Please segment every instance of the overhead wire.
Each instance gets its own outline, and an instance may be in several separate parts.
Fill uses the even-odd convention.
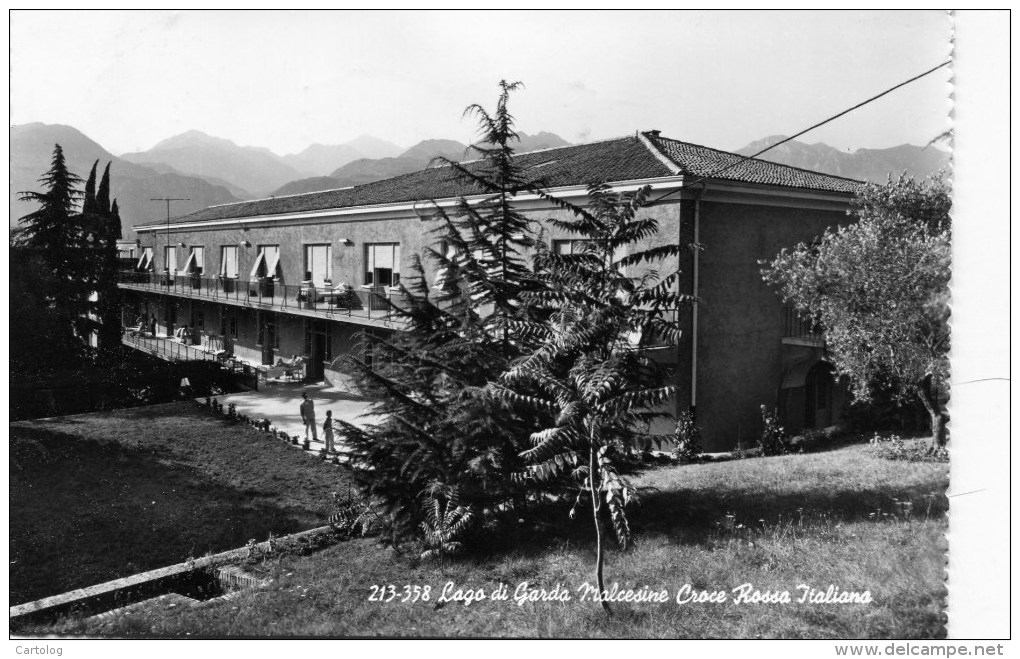
[[[662,195],[650,203],[655,203],[677,192],[700,183],[759,156],[774,148],[792,140],[866,105],[879,99],[900,88],[951,64],[952,60],[947,61],[895,85],[878,94],[871,97],[824,120],[766,147],[751,155],[743,157],[737,161],[703,176],[689,183],[684,182],[681,186]]]

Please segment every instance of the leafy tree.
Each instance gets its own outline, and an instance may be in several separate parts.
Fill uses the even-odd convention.
[[[623,254],[658,231],[657,219],[637,214],[647,201],[648,187],[632,195],[617,194],[600,185],[589,189],[589,208],[569,207],[575,217],[551,223],[576,235],[580,241],[571,254],[557,254],[540,248],[534,263],[543,288],[523,292],[522,297],[548,312],[546,319],[520,322],[515,333],[536,338],[537,348],[517,360],[490,390],[500,400],[530,405],[536,410],[554,415],[552,422],[530,436],[533,446],[521,455],[529,462],[524,476],[534,482],[559,482],[572,491],[575,503],[569,514],[573,518],[581,506],[590,504],[596,539],[596,579],[600,592],[604,592],[604,522],[609,521],[619,544],[625,548],[632,539],[625,509],[636,493],[617,467],[616,457],[633,447],[648,448],[649,437],[641,432],[676,391],[669,381],[670,371],[653,361],[647,349],[654,343],[675,345],[680,333],[677,321],[679,309],[693,300],[675,291],[679,271],[660,278],[654,268],[639,276],[628,276],[627,269],[660,264],[687,248],[674,244]]]
[[[10,253],[10,336],[10,366],[12,373],[22,380],[66,368],[78,359],[81,343],[74,335],[71,321],[65,308],[48,293],[58,289],[62,284],[55,276],[51,265],[35,250],[12,246]]]
[[[776,287],[784,300],[825,329],[828,353],[837,373],[848,380],[858,401],[869,401],[877,388],[889,392],[901,401],[917,400],[925,407],[931,421],[933,451],[945,443],[945,415],[940,408],[939,391],[945,392],[948,383],[950,338],[948,300],[951,257],[950,240],[950,194],[940,175],[919,182],[905,176],[882,185],[868,183],[856,197],[849,213],[857,222],[826,232],[815,246],[802,245],[783,251],[762,271],[765,281]]]
[[[423,559],[439,558],[442,570],[445,566],[445,556],[462,553],[464,546],[461,540],[474,521],[474,514],[470,508],[460,505],[459,493],[456,488],[438,482],[430,485],[422,494],[425,505],[425,519],[421,524],[421,528],[427,548],[422,554]]]

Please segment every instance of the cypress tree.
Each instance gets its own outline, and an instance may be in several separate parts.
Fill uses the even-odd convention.
[[[96,205],[95,212],[100,215],[107,216],[111,213],[110,190],[110,167],[111,163],[108,162],[103,173],[96,196]],[[88,212],[87,208],[82,211]]]
[[[82,213],[86,214],[96,212],[96,181],[97,169],[99,160],[97,159],[92,167],[84,189],[82,205]]]
[[[121,295],[117,285],[119,265],[116,242],[122,237],[118,203],[115,198],[109,208],[109,212],[102,216],[103,223],[101,229],[101,252],[100,273],[97,281],[99,329],[99,346],[101,350],[107,351],[120,345],[121,339]],[[103,177],[103,182],[108,180],[109,164]],[[101,209],[103,196],[97,194]],[[105,187],[108,195],[109,186]],[[100,191],[104,190],[101,184]]]

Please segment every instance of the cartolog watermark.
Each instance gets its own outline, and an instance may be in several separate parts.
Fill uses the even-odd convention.
[[[572,586],[557,583],[551,587],[539,586],[523,580],[514,587],[502,582],[490,587],[477,587],[448,581],[440,586],[421,584],[378,584],[370,586],[367,597],[369,601],[384,603],[457,603],[467,606],[481,601],[507,602],[520,606],[542,602],[608,602],[612,603],[697,605],[718,604],[745,605],[777,605],[798,604],[823,605],[871,604],[874,600],[869,590],[846,590],[832,584],[822,587],[801,583],[790,589],[760,589],[750,582],[726,588],[695,588],[689,582],[676,587],[642,585],[637,587],[623,587],[615,582],[603,590],[586,581]]]

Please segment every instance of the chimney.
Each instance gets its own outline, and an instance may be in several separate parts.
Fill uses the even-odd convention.
[[[646,133],[649,137],[654,138],[658,138],[660,135],[661,131],[659,130],[648,130],[650,131],[646,131]]]

